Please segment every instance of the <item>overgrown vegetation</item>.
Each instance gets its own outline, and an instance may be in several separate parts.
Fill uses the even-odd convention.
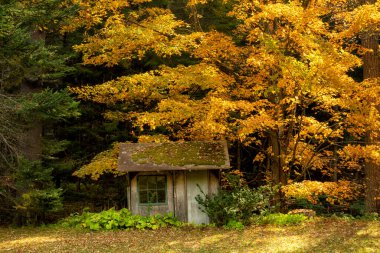
[[[162,215],[158,214],[153,216],[148,216],[132,215],[130,211],[127,209],[116,210],[112,208],[108,210],[97,213],[92,213],[84,210],[82,214],[78,214],[72,215],[61,221],[60,225],[64,227],[69,227],[86,228],[92,230],[104,230],[127,229],[150,229],[154,230],[159,228],[171,226],[177,227],[182,225],[182,222],[178,221],[172,214]]]
[[[198,195],[196,199],[200,206],[202,211],[206,213],[210,219],[210,223],[214,223],[218,226],[225,226],[229,227],[234,226],[238,227],[242,224],[249,224],[251,216],[266,214],[274,210],[273,198],[278,188],[269,186],[261,186],[252,190],[247,184],[242,184],[240,176],[232,174],[226,174],[229,186],[230,189],[222,189],[215,195],[206,195],[202,191],[203,195]]]

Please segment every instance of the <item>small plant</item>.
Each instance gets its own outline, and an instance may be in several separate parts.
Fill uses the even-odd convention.
[[[226,229],[242,230],[243,230],[245,226],[244,225],[242,222],[234,220],[229,220],[227,224],[223,226]]]
[[[298,225],[305,221],[308,217],[302,214],[287,214],[278,213],[274,214],[270,214],[261,216],[257,216],[253,218],[253,222],[257,224],[264,225],[268,224],[280,226],[297,225]]]
[[[86,210],[85,209],[81,215],[77,214],[72,215],[65,219],[60,222],[61,226],[68,227],[72,227],[87,228],[91,230],[104,230],[127,229],[152,229],[154,230],[162,227],[173,226],[177,227],[182,225],[182,222],[178,221],[171,213],[166,215],[159,215],[150,216],[146,217],[138,215],[132,215],[128,209],[124,208],[118,211],[112,208],[111,209],[97,213],[91,213]]]

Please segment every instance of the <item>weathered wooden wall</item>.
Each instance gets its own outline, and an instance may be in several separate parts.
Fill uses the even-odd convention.
[[[135,176],[131,179],[130,188],[131,193],[130,202],[130,211],[134,214],[143,215],[143,216],[159,214],[166,214],[171,212],[174,213],[174,207],[173,198],[174,194],[173,187],[173,180],[172,173],[160,172],[140,172]],[[140,204],[138,194],[137,179],[138,175],[167,175],[167,199],[166,203],[160,204],[148,205],[150,204]]]
[[[182,221],[187,222],[187,204],[186,183],[186,171],[174,171],[173,174],[174,174],[174,178],[175,184],[174,191],[175,215],[178,219]]]
[[[164,214],[171,212],[181,221],[199,224],[208,224],[209,220],[208,216],[200,210],[200,207],[195,198],[198,195],[202,195],[201,191],[206,194],[210,195],[218,193],[219,183],[218,171],[202,170],[197,171],[173,171],[151,172],[141,172],[130,176],[130,183],[128,191],[130,194],[129,208],[133,214],[145,215]],[[137,179],[138,175],[167,175],[167,200],[165,204],[154,204],[150,205],[144,204],[139,204],[138,194]]]
[[[208,224],[209,222],[209,217],[205,213],[201,211],[200,206],[197,202],[195,198],[198,195],[203,195],[203,193],[208,195],[217,194],[219,187],[219,182],[218,173],[215,173],[209,170],[205,170],[203,171],[190,171],[186,172],[187,174],[187,204],[188,222],[199,224],[203,224],[201,223]]]

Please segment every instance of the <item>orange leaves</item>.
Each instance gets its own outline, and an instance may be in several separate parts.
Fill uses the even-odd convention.
[[[82,44],[75,46],[75,50],[83,54],[83,60],[85,64],[100,65],[104,65],[109,67],[117,65],[122,61],[129,61],[132,59],[142,59],[148,51],[152,51],[161,57],[169,57],[175,55],[180,55],[193,49],[197,46],[197,41],[201,35],[196,33],[190,34],[178,34],[177,30],[186,25],[184,21],[178,20],[170,10],[156,7],[142,7],[127,11],[127,7],[134,5],[139,5],[151,0],[126,1],[114,0],[89,1],[79,0],[72,0],[74,3],[79,5],[79,12],[70,22],[70,24],[62,28],[62,32],[70,32],[82,27],[91,32],[87,34],[92,34],[96,26],[102,26],[93,36],[87,36],[86,40]]]
[[[140,101],[148,104],[152,101],[159,100],[170,97],[177,97],[184,93],[190,92],[195,92],[199,90],[213,90],[215,94],[220,93],[224,93],[230,79],[222,73],[216,68],[212,66],[204,64],[200,64],[187,67],[181,66],[174,68],[163,66],[158,70],[145,73],[122,77],[96,86],[88,86],[77,88],[71,88],[71,91],[78,94],[81,99],[90,100],[98,103],[102,103],[110,105],[121,102],[128,103],[132,103],[135,101]]]
[[[227,121],[230,111],[237,106],[232,103],[228,102],[224,97],[230,84],[232,83],[230,78],[213,66],[202,63],[188,67],[182,66],[178,66],[174,69],[163,65],[159,70],[135,75],[127,76],[95,86],[89,86],[78,88],[72,88],[71,91],[78,94],[79,98],[109,105],[119,104],[130,105],[137,103],[146,105],[157,104],[155,111],[147,112],[143,113],[139,112],[131,112],[128,114],[121,112],[108,112],[104,115],[109,119],[118,120],[134,119],[135,125],[141,127],[145,125],[150,126],[153,130],[158,126],[166,126],[169,130],[173,126],[191,123],[188,130],[182,130],[177,134],[198,136],[200,138],[205,138],[212,135],[223,135],[228,132]],[[201,93],[201,99],[190,99],[189,95],[199,96],[198,93]],[[238,104],[243,108],[248,106],[240,101]]]
[[[231,14],[245,22],[239,27],[239,31],[247,33],[249,42],[255,43],[272,37],[282,44],[283,48],[290,47],[300,50],[309,50],[319,46],[318,45],[315,40],[319,37],[327,34],[325,23],[321,21],[320,16],[325,13],[319,8],[305,9],[297,2],[284,3],[260,3],[259,1],[249,4],[248,1],[242,1],[243,3],[237,5]],[[247,8],[246,12],[241,12],[246,8]]]
[[[348,132],[353,138],[361,138],[369,130],[380,129],[379,112],[368,109],[379,104],[380,91],[378,81],[374,80],[358,83],[347,73],[361,65],[360,59],[349,51],[346,38],[366,28],[359,19],[367,10],[369,15],[364,19],[374,25],[377,21],[378,5],[364,6],[349,13],[345,8],[346,0],[300,1],[253,1],[249,0],[231,1],[233,9],[229,14],[238,20],[239,25],[233,32],[225,31],[194,32],[168,9],[156,8],[153,4],[130,7],[147,1],[125,1],[107,0],[93,1],[75,0],[81,8],[76,21],[71,28],[85,27],[89,35],[83,43],[74,48],[83,55],[83,64],[114,66],[135,60],[142,65],[147,56],[151,54],[174,67],[162,65],[150,71],[121,77],[98,85],[71,89],[79,98],[105,104],[111,108],[117,107],[120,111],[108,111],[103,116],[116,121],[132,121],[136,127],[151,128],[164,127],[167,133],[176,139],[220,139],[239,140],[248,145],[255,144],[261,151],[255,161],[260,163],[266,159],[279,160],[278,164],[291,175],[302,177],[309,170],[318,170],[330,177],[333,168],[331,159],[337,159],[335,149],[342,149],[337,144],[345,141]],[[355,167],[355,161],[343,158],[343,152],[354,152],[349,148],[343,150],[340,166]],[[375,148],[364,152],[363,156],[377,159]],[[189,66],[177,65],[176,56],[181,56],[181,62],[188,62]],[[190,8],[207,1],[188,1]],[[279,145],[275,155],[273,145]],[[347,33],[341,32],[348,27]]]
[[[342,168],[352,170],[358,170],[362,169],[363,162],[370,162],[377,165],[380,165],[380,149],[378,145],[369,145],[365,146],[355,145],[347,145],[341,149],[338,153],[340,158],[339,166]]]
[[[165,126],[168,130],[172,130],[173,134],[178,138],[189,138],[201,140],[212,139],[217,139],[221,136],[225,136],[229,134],[229,130],[227,121],[229,112],[234,104],[215,97],[211,98],[209,102],[199,101],[199,102],[188,100],[185,96],[181,99],[177,98],[175,99],[167,99],[163,100],[158,104],[156,112],[134,114],[138,126],[148,125],[153,129],[158,126]],[[185,124],[189,124],[188,128],[181,129],[176,133],[175,128]]]
[[[253,115],[244,120],[239,120],[240,126],[238,133],[239,139],[244,142],[245,142],[248,136],[254,133],[261,132],[265,132],[269,130],[275,129],[277,122],[273,117],[269,115],[264,111],[263,111],[256,115]]]
[[[185,52],[196,46],[196,40],[200,35],[194,34],[188,36],[184,35],[175,36],[175,30],[185,24],[175,19],[174,15],[165,10],[156,8],[150,8],[142,11],[129,13],[127,17],[123,14],[115,14],[111,16],[105,21],[104,26],[96,35],[88,37],[84,43],[74,47],[76,51],[83,53],[83,60],[85,64],[100,65],[104,64],[109,67],[116,65],[123,60],[129,61],[134,58],[141,59],[145,56],[146,52],[153,50],[158,55],[164,57],[175,55],[180,55]],[[145,18],[146,14],[150,15]]]
[[[236,46],[231,37],[219,32],[212,31],[204,35],[201,42],[200,46],[194,51],[193,56],[203,59],[204,62],[211,63],[220,63],[231,69],[233,72],[234,64],[239,64],[239,61],[244,60],[243,56],[247,53],[245,48],[240,47]],[[233,57],[230,56],[233,55]]]
[[[131,115],[135,120],[135,125],[141,128],[145,125],[147,125],[153,130],[159,126],[165,126],[169,128],[174,124],[184,124],[188,119],[192,118],[194,114],[193,110],[195,109],[191,104],[187,103],[189,101],[177,101],[169,99],[165,99],[160,102],[158,106],[158,112],[142,113],[135,113]]]
[[[378,131],[380,128],[380,116],[379,112],[376,108],[380,103],[379,99],[380,95],[380,87],[379,85],[380,79],[367,79],[361,83],[356,85],[354,89],[354,94],[351,95],[352,99],[346,101],[347,105],[351,110],[351,113],[347,114],[346,122],[347,130],[350,134],[358,138],[364,136],[370,130],[374,136],[379,135]]]
[[[126,0],[66,0],[66,5],[76,5],[80,8],[78,14],[69,21],[67,26],[63,27],[62,30],[64,32],[71,32],[76,30],[81,27],[85,27],[86,30],[90,29],[94,26],[99,24],[110,14],[119,14],[122,10],[130,5],[130,1]]]
[[[101,175],[109,173],[110,174],[114,174],[114,176],[118,176],[126,174],[117,170],[119,150],[120,148],[118,143],[115,143],[112,149],[102,152],[95,156],[90,163],[82,167],[78,170],[72,174],[80,178],[84,178],[88,176],[93,180],[98,180]]]
[[[170,142],[169,138],[168,137],[164,135],[159,134],[157,135],[143,135],[139,136],[138,141],[140,143],[157,143]]]
[[[343,135],[342,129],[336,128],[338,129],[334,129],[330,127],[329,127],[328,123],[322,122],[317,121],[315,118],[311,117],[304,117],[303,120],[303,125],[301,130],[300,131],[300,135],[303,139],[312,138],[316,141],[321,142],[322,142],[327,139],[332,138],[343,138],[342,133]]]
[[[327,196],[327,201],[331,204],[335,204],[346,205],[350,202],[357,199],[361,193],[361,187],[358,185],[349,181],[342,180],[337,182],[328,182],[310,181],[306,180],[302,182],[290,184],[281,188],[287,198],[306,199],[313,204],[319,203],[319,197],[325,195]]]
[[[376,32],[380,31],[380,4],[377,0],[377,3],[373,4],[368,4],[359,6],[355,8],[351,11],[347,10],[337,15],[337,19],[342,20],[346,26],[342,25],[341,32],[337,35],[341,38],[351,38],[355,36],[364,31],[369,32]],[[349,26],[346,25],[349,24]]]
[[[194,6],[200,4],[205,4],[209,1],[207,0],[188,0],[187,6]]]
[[[272,3],[266,4],[260,4],[259,6],[261,10],[257,15],[253,14],[251,18],[245,20],[248,23],[258,24],[258,21],[264,20],[269,21],[267,20],[281,19],[291,23],[295,25],[301,25],[301,20],[303,16],[304,10],[301,6],[293,4],[291,1],[290,4],[277,3],[271,4]]]

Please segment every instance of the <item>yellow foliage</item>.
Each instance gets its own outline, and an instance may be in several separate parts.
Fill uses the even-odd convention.
[[[138,142],[141,143],[157,143],[170,142],[170,141],[167,136],[163,135],[151,135],[153,136],[147,135],[141,135],[140,137],[139,135]]]
[[[75,50],[83,55],[83,64],[111,66],[123,65],[133,60],[143,60],[148,52],[162,59],[186,55],[197,62],[192,65],[171,67],[163,65],[154,70],[121,77],[95,86],[85,86],[70,89],[82,99],[104,104],[112,109],[116,104],[119,111],[105,111],[104,116],[115,121],[132,121],[135,127],[150,128],[164,127],[171,137],[179,139],[221,139],[238,140],[247,145],[255,143],[262,151],[255,161],[259,162],[265,159],[278,159],[282,170],[301,177],[310,169],[319,170],[326,175],[357,166],[357,159],[344,159],[344,153],[351,152],[352,147],[341,148],[346,132],[358,139],[363,138],[366,132],[380,129],[379,112],[371,109],[380,104],[380,90],[379,79],[358,83],[347,73],[363,63],[356,54],[352,54],[351,39],[362,31],[379,30],[379,3],[354,7],[346,0],[298,1],[274,1],[252,0],[231,1],[232,9],[228,15],[237,19],[239,25],[231,35],[217,31],[193,32],[185,22],[179,19],[169,10],[142,4],[149,1],[87,0],[71,0],[80,6],[79,13],[64,30],[70,31],[83,27],[87,31],[84,43],[76,46]],[[368,145],[360,159],[378,160],[378,151]],[[336,169],[330,160],[338,158],[331,151],[334,146],[342,160]],[[190,9],[208,1],[188,1]],[[151,140],[143,136],[140,141]],[[267,143],[262,139],[271,139]],[[275,144],[278,150],[272,149]]]
[[[67,6],[78,5],[79,9],[78,15],[74,17],[68,21],[66,26],[62,27],[62,32],[71,32],[76,30],[80,28],[80,27],[84,27],[88,30],[102,22],[108,15],[116,14],[120,14],[126,8],[132,5],[138,5],[146,2],[150,2],[152,0],[65,0],[64,2]]]
[[[108,174],[113,174],[116,178],[116,176],[120,176],[126,174],[117,170],[118,164],[118,159],[120,147],[120,143],[115,143],[112,149],[104,151],[96,155],[89,164],[85,165],[78,170],[72,174],[80,178],[84,178],[88,176],[93,180],[98,180],[101,175]]]
[[[368,145],[364,146],[358,145],[348,145],[339,150],[338,152],[340,159],[339,165],[341,168],[355,170],[359,170],[363,167],[363,162],[370,162],[374,164],[380,165],[380,149],[379,145]]]
[[[323,195],[327,196],[326,201],[332,204],[348,205],[349,202],[351,202],[359,197],[361,193],[361,188],[359,185],[352,182],[343,180],[336,182],[328,182],[310,181],[306,180],[302,182],[290,184],[282,187],[282,191],[287,198],[306,199],[313,204],[318,204],[319,202],[318,196],[319,197]]]
[[[203,4],[207,3],[207,0],[188,0],[187,6],[194,6],[198,4]]]
[[[164,9],[153,8],[138,12],[133,12],[128,15],[136,17],[143,16],[147,12],[152,16],[140,21],[126,22],[124,14],[115,14],[107,18],[103,27],[96,35],[87,37],[86,42],[73,48],[83,54],[83,60],[85,64],[100,65],[104,64],[109,67],[116,65],[122,61],[129,61],[136,58],[139,59],[143,58],[146,52],[153,50],[158,55],[164,57],[181,54],[196,46],[196,39],[202,34],[181,35],[175,36],[175,30],[185,24],[175,19],[174,15]]]

